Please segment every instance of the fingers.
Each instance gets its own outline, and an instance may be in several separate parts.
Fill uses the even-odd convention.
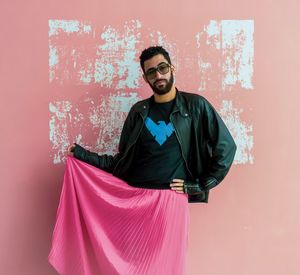
[[[67,151],[68,154],[73,156],[73,151],[76,146],[75,144],[72,144],[68,146]]]
[[[180,179],[173,179],[170,185],[171,189],[177,192],[178,193],[184,193],[184,180]]]
[[[180,179],[173,179],[170,185],[170,186],[179,187],[183,187],[184,183],[184,180]]]
[[[171,183],[170,186],[173,187],[182,187],[185,185],[182,183]]]
[[[173,179],[172,182],[177,182],[184,183],[184,180],[180,179]]]

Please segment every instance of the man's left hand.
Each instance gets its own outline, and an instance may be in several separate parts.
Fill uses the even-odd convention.
[[[173,179],[170,185],[171,189],[177,192],[178,193],[184,193],[184,180],[180,179]]]

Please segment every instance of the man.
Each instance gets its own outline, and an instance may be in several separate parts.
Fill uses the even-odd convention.
[[[188,202],[207,202],[209,190],[219,184],[227,173],[232,163],[236,149],[235,143],[222,120],[209,102],[201,96],[177,90],[174,83],[175,68],[172,64],[168,53],[161,47],[155,46],[142,51],[140,59],[144,79],[153,90],[153,96],[137,103],[132,107],[125,121],[119,143],[119,152],[115,155],[101,155],[88,151],[76,144],[72,144],[68,149],[79,161],[73,158],[68,158],[61,199],[49,260],[56,269],[67,275],[94,275],[98,274],[147,275],[183,275],[185,271],[185,262],[188,240],[189,211]]]
[[[119,145],[119,151],[115,156],[97,154],[86,150],[77,144],[72,144],[67,150],[75,155],[74,157],[106,171],[134,186],[143,188],[164,189],[171,189],[178,193],[186,193],[190,202],[208,202],[209,190],[219,184],[227,174],[233,161],[236,149],[235,143],[223,121],[209,102],[199,95],[179,91],[176,87],[174,81],[175,70],[168,53],[165,49],[159,46],[155,46],[144,50],[140,57],[140,62],[143,73],[143,77],[153,91],[153,96],[137,103],[132,107],[124,124]]]

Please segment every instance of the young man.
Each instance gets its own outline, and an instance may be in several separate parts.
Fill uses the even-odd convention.
[[[144,50],[140,57],[140,62],[144,79],[149,85],[153,91],[153,96],[137,103],[132,107],[124,124],[119,145],[119,153],[114,156],[104,155],[100,156],[87,150],[76,144],[71,145],[68,150],[74,153],[74,157],[100,168],[124,180],[131,185],[144,188],[165,189],[171,189],[179,193],[188,193],[189,202],[207,202],[210,189],[219,184],[228,172],[233,161],[236,149],[235,143],[223,121],[209,102],[201,96],[177,90],[174,83],[174,76],[175,70],[168,53],[163,47],[155,46]]]
[[[63,188],[49,260],[56,269],[64,274],[81,275],[109,274],[136,275],[183,275],[185,271],[185,259],[187,250],[189,215],[188,202],[207,202],[209,190],[219,184],[228,172],[234,158],[236,146],[228,130],[222,120],[209,102],[199,95],[178,91],[174,83],[175,70],[168,53],[161,47],[150,47],[142,52],[140,59],[144,79],[153,90],[153,96],[137,103],[132,107],[124,124],[119,145],[119,152],[115,155],[101,155],[88,151],[76,144],[72,144],[68,149],[76,158],[92,165],[88,165],[73,158],[68,158]]]

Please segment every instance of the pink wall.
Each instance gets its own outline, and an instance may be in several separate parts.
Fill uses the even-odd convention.
[[[296,112],[299,99],[297,81],[299,77],[299,3],[295,1],[236,1],[135,1],[54,1],[42,3],[38,1],[0,3],[1,53],[0,67],[1,87],[1,189],[0,196],[1,232],[0,273],[7,275],[27,274],[34,275],[56,274],[47,260],[61,187],[64,165],[64,154],[67,144],[76,139],[85,146],[103,152],[114,152],[120,128],[130,105],[152,93],[136,70],[139,52],[151,44],[162,43],[170,52],[177,68],[176,80],[178,88],[202,94],[216,106],[238,143],[238,151],[233,168],[222,184],[211,192],[209,204],[190,204],[191,220],[187,275],[208,275],[299,274],[299,262],[300,230],[300,189],[297,169],[300,163],[297,153],[299,137],[299,116]]]

